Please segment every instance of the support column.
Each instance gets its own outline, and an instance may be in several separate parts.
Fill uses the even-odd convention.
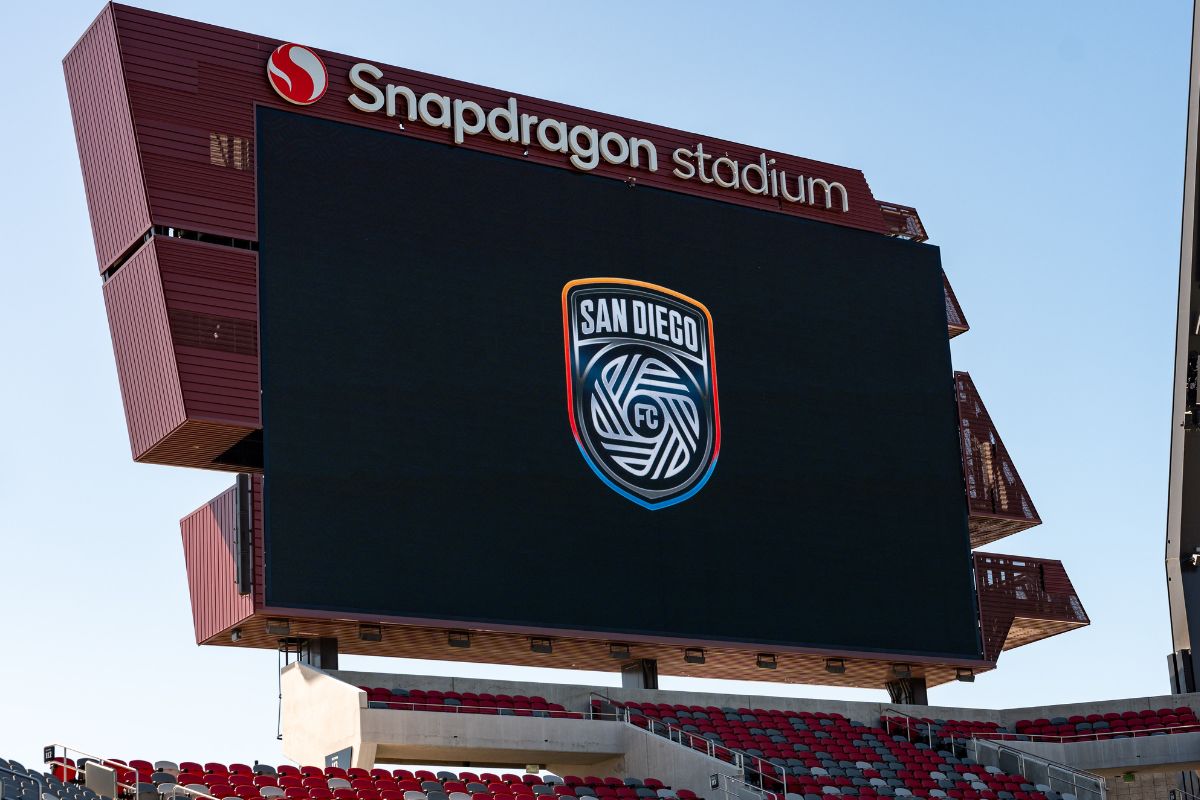
[[[338,640],[334,637],[321,637],[323,638],[309,639],[304,641],[300,648],[299,661],[314,668],[326,671],[338,669]]]
[[[913,676],[905,678],[896,678],[886,682],[885,687],[888,691],[892,703],[908,705],[928,705],[927,687],[926,678]]]
[[[622,680],[622,688],[659,689],[657,659],[640,659],[635,661],[627,662],[621,666]]]

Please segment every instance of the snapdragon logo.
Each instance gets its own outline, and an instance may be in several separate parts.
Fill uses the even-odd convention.
[[[267,75],[269,83],[279,96],[290,103],[304,106],[313,104],[324,95],[328,86],[328,74],[324,63],[318,55],[308,48],[290,43],[284,43],[274,50],[268,60]]]
[[[354,90],[347,98],[352,108],[365,113],[382,113],[388,117],[448,130],[454,144],[462,144],[470,137],[481,135],[527,149],[533,147],[564,155],[571,166],[586,172],[605,164],[656,173],[659,169],[659,151],[653,140],[521,112],[516,98],[510,97],[505,104],[487,109],[475,101],[430,92],[419,94],[407,86],[382,82],[383,71],[366,62],[353,65],[347,77]],[[812,206],[843,213],[850,210],[849,194],[842,183],[819,177],[788,173],[776,166],[776,159],[762,152],[756,159],[742,163],[726,154],[714,157],[701,142],[690,148],[680,147],[670,153],[673,178],[684,181],[696,181],[733,191],[774,198],[784,203]]]

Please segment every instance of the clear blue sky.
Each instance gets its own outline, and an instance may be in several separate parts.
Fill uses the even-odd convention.
[[[1163,566],[1170,400],[1191,7],[1189,2],[841,3],[350,3],[225,3],[161,0],[157,10],[542,97],[860,168],[880,198],[918,207],[973,328],[952,345],[956,368],[970,370],[1046,523],[991,547],[996,552],[1062,558],[1094,622],[1091,628],[1005,654],[994,674],[930,692],[938,704],[1006,706],[1165,693],[1170,645]],[[42,744],[57,741],[114,756],[277,761],[275,653],[194,646],[177,519],[232,483],[230,476],[132,463],[59,61],[99,10],[99,2],[4,3],[1,11],[4,116],[0,222],[5,277],[0,294],[0,420],[0,755],[36,761]],[[604,676],[393,661],[384,670],[612,681]],[[881,698],[883,692],[758,685],[758,690],[807,696]]]

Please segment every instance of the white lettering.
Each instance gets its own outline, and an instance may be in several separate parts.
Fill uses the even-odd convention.
[[[357,110],[369,113],[373,113],[383,107],[384,101],[384,94],[379,88],[361,77],[365,74],[376,80],[382,78],[382,71],[369,63],[357,63],[349,70],[349,81],[355,89],[364,92],[371,98],[371,102],[366,102],[358,97],[356,93],[350,95],[348,101]]]
[[[539,124],[537,130],[537,141],[541,147],[551,152],[568,153],[568,131],[566,123],[551,119],[544,119]],[[548,138],[547,133],[552,130],[556,133],[556,138],[553,142]]]
[[[685,180],[690,179],[695,176],[696,172],[695,166],[687,159],[694,157],[694,153],[686,148],[677,148],[672,155],[672,160],[679,166],[672,171],[675,176]]]
[[[633,315],[633,333],[641,335],[645,335],[648,329],[647,322],[647,311],[645,303],[640,300],[632,300]]]
[[[655,172],[658,168],[658,150],[652,140],[582,125],[520,113],[517,99],[509,96],[504,104],[485,109],[479,102],[428,92],[419,96],[409,86],[377,83],[383,79],[382,69],[365,62],[352,65],[347,75],[353,90],[346,100],[355,109],[369,114],[383,110],[389,118],[399,117],[436,128],[449,129],[452,141],[457,145],[485,131],[494,140],[565,155],[572,167],[585,171],[595,170],[602,162]],[[672,175],[679,180],[699,179],[703,183],[755,195],[764,195],[827,210],[849,212],[849,192],[842,183],[800,174],[791,183],[785,170],[775,168],[776,160],[763,153],[743,163],[727,154],[713,157],[700,141],[692,149],[681,147],[671,151]],[[656,305],[634,305],[634,328],[640,319],[652,336],[659,329]]]
[[[515,143],[519,141],[518,127],[519,129],[516,98],[509,98],[507,107],[499,106],[487,113],[487,129],[490,135],[497,140]],[[499,123],[502,119],[506,125],[506,130],[500,130]]]
[[[592,317],[593,303],[592,299],[583,299],[580,303],[580,313],[582,320],[580,327],[581,333],[587,335],[594,332],[594,321]]]
[[[698,352],[699,346],[697,325],[694,319],[687,316],[684,320],[684,344],[687,349],[694,352]]]
[[[600,152],[605,161],[611,164],[618,165],[626,162],[630,154],[630,146],[622,135],[612,132],[607,132],[600,138]],[[614,154],[612,147],[613,143],[617,145],[617,149]]]
[[[391,117],[396,116],[396,98],[398,94],[404,98],[407,118],[411,121],[417,121],[417,101],[412,90],[407,87],[388,84],[386,88],[386,116]]]
[[[596,129],[581,125],[577,125],[571,129],[569,139],[571,155],[569,161],[578,168],[587,171],[594,169],[599,163],[599,139]]]
[[[731,188],[736,189],[740,187],[738,167],[738,163],[723,155],[715,160],[712,167],[712,174],[715,181],[718,185],[724,188]],[[732,177],[727,180],[721,177],[719,169],[722,165],[726,166],[730,171]]]
[[[451,123],[451,106],[449,98],[435,93],[427,93],[420,98],[418,105],[418,110],[421,121],[432,127],[448,128]],[[439,113],[436,117],[431,113],[430,107],[436,104]]]
[[[477,134],[484,129],[486,122],[486,116],[483,110],[477,103],[455,99],[453,103],[453,136],[456,144],[462,144],[466,134],[473,135]],[[465,112],[469,112],[474,118],[473,122],[467,123]]]

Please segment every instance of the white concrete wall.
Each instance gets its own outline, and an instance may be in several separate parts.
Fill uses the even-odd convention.
[[[1025,707],[1007,709],[1000,712],[1005,723],[1011,726],[1018,720],[1059,717],[1084,716],[1091,714],[1118,713],[1129,710],[1137,711],[1188,706],[1200,714],[1200,693],[1178,695],[1164,695],[1085,702],[1081,703]]]
[[[317,671],[304,668],[305,681],[298,683],[285,672],[285,751],[312,754],[298,759],[307,761],[353,743],[356,765],[370,757],[391,762],[508,765],[540,764],[560,774],[613,774],[642,777],[652,776],[702,794],[708,793],[708,776],[715,772],[733,774],[729,765],[624,724],[574,720],[365,709],[365,697],[355,686],[540,695],[573,711],[586,711],[593,693],[620,699],[690,705],[785,709],[839,713],[872,726],[893,704],[730,694],[715,694],[563,684],[538,684],[495,680],[338,671],[323,677],[332,682],[346,681],[338,692],[309,675]],[[1021,749],[1080,768],[1108,775],[1140,770],[1146,773],[1200,767],[1200,733],[1064,744],[1012,743]],[[1088,703],[1008,709],[906,706],[901,710],[914,716],[993,721],[1010,726],[1018,719],[1188,706],[1200,711],[1200,694],[1119,699]],[[353,709],[312,711],[323,733],[294,731],[303,743],[289,742],[289,719],[296,719],[302,702],[289,696],[293,686],[305,690],[305,703],[353,703]],[[359,714],[357,736],[346,729],[355,717],[351,710]]]
[[[302,765],[324,766],[324,757],[350,746],[353,750],[352,766],[369,768],[373,766],[376,756],[374,743],[364,743],[362,738],[363,724],[362,715],[367,709],[367,698],[364,692],[325,673],[297,662],[289,665],[282,670],[281,725],[284,755]]]
[[[894,704],[780,697],[761,695],[729,694],[637,689],[569,684],[541,684],[484,679],[338,671],[331,674],[351,684],[394,690],[398,688],[481,693],[539,695],[575,711],[583,711],[588,707],[591,692],[623,700],[692,705],[804,710],[815,712],[840,713],[851,719],[868,724],[876,724],[883,710],[899,707]],[[931,706],[902,706],[902,710],[912,715],[946,718],[1001,721],[1001,711],[989,709],[971,709]]]
[[[1200,768],[1200,732],[1145,737],[1064,743],[1032,742],[1015,742],[1010,744],[1023,751],[1105,776],[1118,776],[1128,772],[1149,771],[1177,771]]]

